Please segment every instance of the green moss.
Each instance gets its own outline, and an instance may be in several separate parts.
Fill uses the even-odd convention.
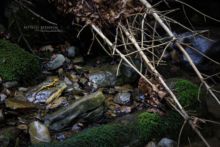
[[[34,77],[40,73],[40,66],[38,60],[34,56],[27,52],[22,49],[16,45],[11,43],[8,41],[4,40],[0,40],[0,76],[4,79],[2,80],[9,81],[15,80],[18,81],[27,81]]]
[[[159,115],[158,114],[145,112],[145,113],[140,114],[138,117],[137,125],[140,133],[140,136],[142,140],[146,138],[149,138],[158,136],[158,133],[156,131],[158,128],[161,122],[161,119]]]
[[[183,121],[183,120],[179,114],[176,112],[172,111],[167,114],[169,115],[163,116],[159,116],[158,114],[145,112],[139,115],[137,123],[139,124],[137,125],[140,133],[140,140],[144,142],[151,140],[153,138],[158,138],[163,137],[168,135],[172,138],[174,138],[178,135],[179,129],[180,128]]]
[[[187,106],[187,107],[191,108],[197,105],[198,103],[198,93],[199,89],[197,85],[195,85],[191,82],[186,80],[178,80],[175,85],[175,90],[180,103],[185,107]]]

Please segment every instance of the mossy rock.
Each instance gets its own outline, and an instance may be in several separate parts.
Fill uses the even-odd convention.
[[[188,109],[193,109],[199,107],[200,103],[200,100],[204,99],[204,95],[200,93],[199,88],[196,84],[194,84],[188,80],[175,78],[170,78],[172,79],[168,79],[166,82],[168,86],[174,93],[177,97],[179,101],[182,106]],[[199,97],[200,99],[198,99]]]
[[[157,114],[147,112],[143,112],[135,117],[129,124],[115,123],[110,124],[102,125],[98,127],[88,129],[68,139],[63,142],[56,142],[48,144],[37,144],[32,146],[41,147],[60,147],[58,146],[67,147],[117,147],[129,145],[132,146],[142,146],[148,141],[154,138],[159,138],[168,133],[172,130],[174,132],[174,136],[179,136],[175,133],[179,132],[175,130],[179,130],[183,121],[180,117],[176,112],[171,112],[166,116],[162,117]],[[175,125],[172,123],[175,122]]]
[[[39,75],[40,71],[40,66],[39,62],[35,56],[25,51],[21,48],[15,44],[11,43],[8,41],[4,40],[0,40],[0,75],[3,79],[5,81],[19,81],[26,82]]]

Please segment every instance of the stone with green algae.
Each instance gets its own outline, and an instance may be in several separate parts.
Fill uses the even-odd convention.
[[[23,81],[27,82],[38,75],[39,75],[40,71],[40,66],[39,62],[35,56],[29,53],[18,46],[17,45],[5,40],[1,39],[0,42],[0,77],[5,81]]]

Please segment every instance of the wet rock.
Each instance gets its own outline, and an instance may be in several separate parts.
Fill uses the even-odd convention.
[[[43,143],[47,143],[51,141],[51,139],[49,131],[47,127],[43,124],[38,121],[35,121],[29,124],[29,134],[31,139],[31,143],[34,144]]]
[[[125,105],[130,105],[132,103],[131,94],[132,93],[126,92],[121,92],[123,93],[118,93],[114,98],[114,102],[118,104]]]
[[[94,73],[90,74],[89,75],[89,81],[94,84],[98,86],[96,87],[101,87],[114,86],[116,83],[116,75],[113,73],[109,71],[101,71],[97,72]]]
[[[72,46],[71,46],[66,49],[67,53],[67,55],[70,59],[71,58],[75,57],[76,53],[76,47]]]
[[[37,108],[35,107],[37,106],[32,103],[24,101],[19,100],[12,98],[8,98],[10,99],[6,99],[5,102],[6,107],[14,110],[19,109],[30,109]]]
[[[8,128],[2,128],[0,131],[0,146],[3,147],[15,146],[16,141],[16,137],[17,139],[19,132],[20,134],[20,131],[14,127],[10,127]]]
[[[0,103],[4,102],[7,97],[8,96],[2,93],[0,93]]]
[[[102,105],[103,105],[105,98],[105,97],[101,91],[96,91],[98,92],[93,93],[82,98],[76,101],[64,108],[60,108],[60,109],[51,114],[48,114],[45,118],[45,122],[49,127],[50,129],[58,131],[66,127],[71,124],[71,122],[77,121],[76,120],[77,118],[88,115],[88,111],[89,113],[91,112]],[[92,116],[94,117],[93,114]]]
[[[3,83],[3,86],[6,88],[12,88],[17,86],[18,84],[18,82],[16,81],[11,81]]]
[[[177,143],[174,141],[168,138],[163,138],[159,141],[158,146],[159,147],[177,147]]]
[[[65,57],[61,54],[57,54],[53,56],[52,56],[51,60],[46,64],[47,69],[50,70],[54,70],[60,67],[64,64],[65,60]]]

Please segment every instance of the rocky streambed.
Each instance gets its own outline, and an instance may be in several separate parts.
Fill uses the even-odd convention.
[[[23,71],[18,73],[11,71],[6,74],[15,74],[10,76],[1,76],[0,107],[0,143],[4,146],[15,146],[13,145],[24,146],[30,145],[37,146],[110,146],[143,146],[147,144],[153,146],[156,142],[148,142],[155,139],[160,147],[164,142],[171,146],[175,146],[176,142],[170,139],[176,140],[183,121],[177,112],[175,112],[164,100],[170,97],[158,82],[158,88],[160,91],[160,95],[156,95],[148,85],[126,64],[122,62],[119,67],[118,61],[105,57],[101,58],[87,59],[78,53],[76,48],[72,46],[66,47],[65,51],[57,51],[51,46],[45,46],[40,49],[49,51],[51,55],[47,61],[42,63],[42,74],[38,73],[24,78],[23,73],[33,69],[23,60],[13,61],[13,64],[20,62],[22,66],[15,70]],[[170,88],[174,91],[182,105],[189,111],[193,110],[197,116],[205,117],[211,114],[211,118],[218,120],[220,118],[218,112],[219,108],[213,100],[213,99],[206,95],[204,91],[200,94],[199,86],[185,79],[180,75],[181,78],[168,78],[166,81]],[[134,64],[137,68],[141,68],[139,59],[134,59]],[[152,82],[157,82],[153,77],[149,77]],[[36,81],[31,85],[28,81]],[[36,62],[38,67],[40,63]],[[5,80],[5,78],[14,78]],[[37,72],[40,72],[37,68]]]

